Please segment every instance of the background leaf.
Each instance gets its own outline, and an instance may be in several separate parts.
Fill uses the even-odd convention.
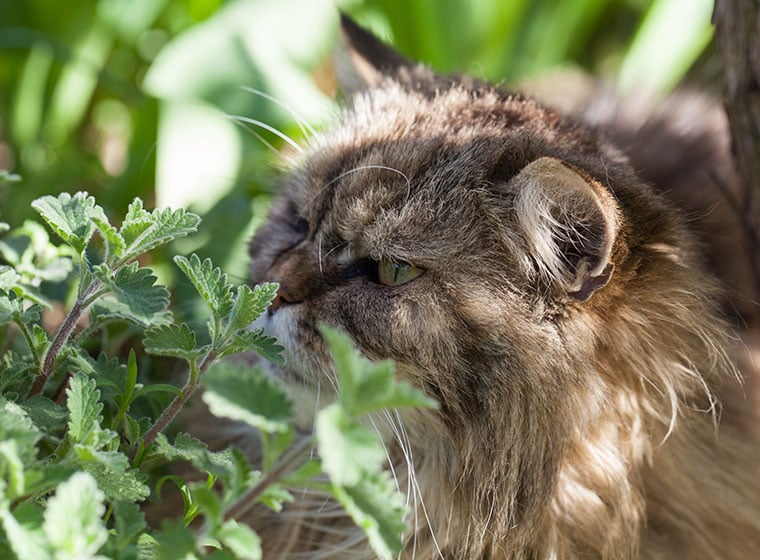
[[[242,421],[265,432],[286,432],[289,428],[288,422],[292,416],[292,405],[285,392],[275,381],[261,373],[259,369],[224,363],[215,366],[205,375],[204,382],[206,389],[202,397],[214,415]]]

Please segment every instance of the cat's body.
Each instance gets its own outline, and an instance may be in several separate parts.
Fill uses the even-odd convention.
[[[442,78],[411,64],[345,20],[344,25],[359,76],[370,85],[333,129],[314,137],[294,163],[284,192],[252,243],[253,281],[278,280],[282,288],[264,323],[286,348],[287,366],[277,371],[303,403],[331,392],[330,362],[316,328],[321,321],[345,330],[369,359],[396,359],[398,375],[440,401],[439,411],[415,411],[377,424],[385,434],[394,471],[412,506],[405,558],[488,559],[611,558],[752,558],[760,549],[760,452],[752,409],[732,404],[743,400],[736,374],[753,375],[723,310],[729,307],[748,329],[758,327],[750,270],[725,274],[733,289],[727,298],[709,268],[721,273],[739,257],[719,248],[734,247],[711,234],[709,262],[704,258],[699,238],[673,203],[693,200],[700,217],[721,201],[690,194],[688,184],[710,189],[712,169],[732,185],[726,158],[726,139],[696,127],[693,135],[666,134],[666,127],[637,127],[595,111],[596,129],[583,128],[534,102],[470,80]],[[320,497],[306,493],[285,515],[255,518],[271,558],[373,558],[359,530]],[[648,167],[646,150],[654,140],[667,143],[671,159]],[[691,168],[683,168],[691,146],[711,147]],[[702,234],[725,227],[722,215],[702,226]],[[604,137],[616,137],[632,155],[633,163]],[[402,438],[389,436],[403,426]]]

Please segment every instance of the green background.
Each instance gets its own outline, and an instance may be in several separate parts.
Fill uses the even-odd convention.
[[[339,2],[324,0],[94,0],[66,3],[47,0],[0,0],[0,167],[22,178],[16,182],[0,181],[0,220],[15,226],[34,216],[29,203],[40,195],[88,190],[112,216],[121,216],[134,196],[142,197],[147,207],[184,206],[204,216],[200,233],[177,244],[171,251],[213,256],[215,263],[242,281],[247,267],[246,243],[276,187],[278,153],[288,146],[280,137],[303,141],[309,126],[324,126],[336,112],[335,80],[330,58],[337,36],[338,6],[408,55],[442,72],[463,71],[506,84],[520,81],[561,66],[575,66],[602,77],[624,92],[637,89],[663,94],[685,79],[719,92],[720,68],[710,43],[710,0],[358,0]],[[151,263],[165,282],[172,283],[175,273],[162,252]]]

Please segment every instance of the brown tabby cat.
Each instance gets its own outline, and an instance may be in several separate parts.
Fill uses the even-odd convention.
[[[741,243],[740,235],[723,196],[733,183],[720,115],[705,104],[701,121],[676,108],[648,118],[600,108],[582,99],[594,127],[585,127],[533,101],[468,78],[441,77],[409,61],[343,17],[343,28],[360,90],[335,128],[314,137],[292,164],[284,191],[252,243],[253,280],[280,282],[280,290],[265,319],[265,328],[286,347],[287,365],[275,371],[290,387],[309,421],[316,403],[333,389],[330,361],[316,327],[321,321],[343,329],[369,359],[395,359],[399,375],[439,401],[440,410],[416,411],[376,422],[386,438],[393,469],[413,508],[404,558],[430,559],[702,558],[747,560],[760,554],[760,456],[755,418],[743,401],[737,375],[751,376],[751,368],[729,324],[737,316],[747,332],[757,326],[756,296]],[[270,548],[264,558],[373,558],[359,530],[320,496],[306,493],[284,518],[255,520]],[[673,201],[694,210],[702,221],[688,223]],[[732,288],[726,298],[712,269]],[[707,236],[708,259],[694,230]],[[626,154],[607,140],[616,137]]]

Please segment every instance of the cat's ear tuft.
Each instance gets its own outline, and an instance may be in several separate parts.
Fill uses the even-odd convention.
[[[543,157],[528,164],[510,181],[516,191],[515,208],[517,220],[540,269],[567,294],[583,302],[609,282],[614,268],[611,258],[613,246],[619,232],[619,216],[617,203],[610,192],[581,169],[556,158]]]
[[[349,93],[365,90],[382,82],[387,77],[395,78],[411,70],[415,65],[401,54],[381,41],[345,14],[341,12],[341,32],[343,40],[343,44],[336,54],[336,69],[340,86],[344,92]]]

